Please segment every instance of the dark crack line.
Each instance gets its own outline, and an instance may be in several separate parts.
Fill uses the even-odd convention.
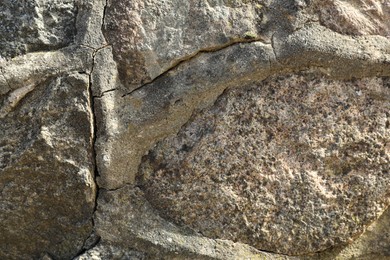
[[[93,96],[93,98],[101,98],[107,93],[113,92],[117,90],[117,88],[112,88],[114,89],[111,89],[101,92],[100,95],[96,96]]]
[[[106,0],[105,3],[104,7],[103,8],[103,13],[101,27],[101,31],[103,34],[104,30],[106,13],[107,13],[108,0]],[[105,39],[104,33],[103,36]]]
[[[98,184],[97,177],[100,176],[99,170],[97,164],[97,154],[96,147],[97,133],[96,135],[97,127],[97,122],[95,110],[95,106],[94,101],[95,97],[93,94],[93,76],[94,68],[96,63],[95,59],[98,52],[101,50],[110,46],[109,43],[98,48],[92,48],[91,46],[81,45],[85,47],[93,50],[92,55],[92,62],[90,71],[87,74],[89,78],[88,90],[88,94],[90,110],[92,123],[91,124],[91,141],[92,159],[94,176],[93,177],[95,184],[96,189],[95,196],[95,201],[91,219],[92,225],[92,232],[88,238],[84,242],[83,247],[76,256],[76,258],[85,253],[89,250],[95,247],[100,241],[102,237],[98,236],[97,237],[96,241],[87,247],[86,248],[86,243],[91,236],[96,232],[96,225],[95,221],[94,216],[98,208],[98,200],[101,189]],[[102,18],[101,31],[103,31],[104,22],[108,0],[106,0],[105,5],[103,9],[103,14]],[[101,97],[105,93],[116,90],[112,89],[101,93]]]
[[[176,69],[182,65],[183,64],[191,61],[197,58],[203,54],[206,53],[212,53],[216,52],[241,44],[250,44],[256,42],[260,42],[264,44],[272,44],[268,42],[266,42],[263,38],[259,37],[255,37],[257,38],[249,39],[241,39],[216,47],[211,47],[204,49],[202,49],[198,51],[191,55],[185,57],[176,62],[176,63],[160,74],[152,80],[138,87],[127,93],[122,95],[122,97],[125,97],[132,94],[138,90],[152,84],[161,78],[162,78],[172,71]]]
[[[96,211],[98,207],[98,199],[100,191],[100,188],[96,180],[98,176],[100,176],[97,164],[96,156],[97,154],[95,146],[97,137],[96,133],[97,127],[97,123],[94,103],[93,88],[93,75],[95,63],[95,57],[99,50],[100,50],[108,46],[103,46],[96,49],[84,45],[85,47],[93,49],[91,69],[89,73],[85,73],[88,75],[88,100],[91,116],[91,144],[93,171],[93,177],[96,189],[94,196],[95,200],[94,205],[91,216],[92,227],[92,231],[90,235],[86,238],[83,244],[83,247],[73,259],[75,259],[97,245],[100,241],[101,238],[98,235],[96,241],[87,247],[86,244],[89,238],[96,232],[95,227],[96,227],[94,217]]]

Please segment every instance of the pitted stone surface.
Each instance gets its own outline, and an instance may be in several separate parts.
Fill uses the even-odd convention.
[[[76,8],[74,0],[29,0],[25,1],[11,0],[2,0],[0,14],[0,57],[8,58],[23,54],[40,50],[49,50],[66,46],[72,41],[76,31],[75,25],[76,15]]]
[[[181,225],[187,225],[209,237],[228,239],[249,244],[263,250],[296,255],[311,253],[348,242],[381,214],[389,203],[390,128],[389,124],[390,98],[389,79],[376,78],[347,81],[330,80],[317,75],[307,74],[271,78],[261,83],[242,89],[227,91],[211,109],[198,113],[176,136],[168,138],[161,142],[145,157],[140,171],[139,180],[150,202],[166,217]]]

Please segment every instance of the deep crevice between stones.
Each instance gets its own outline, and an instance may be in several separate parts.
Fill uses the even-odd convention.
[[[108,45],[105,45],[93,50],[92,59],[91,70],[87,73],[88,77],[88,103],[90,111],[91,121],[91,149],[92,155],[93,173],[93,177],[96,189],[95,196],[95,201],[93,211],[91,215],[92,229],[91,233],[85,240],[82,248],[74,258],[75,259],[86,252],[94,247],[99,243],[101,239],[96,233],[95,226],[94,217],[93,217],[97,209],[98,205],[98,199],[100,191],[100,188],[97,183],[96,178],[100,175],[98,169],[96,159],[96,152],[95,145],[97,136],[96,135],[96,131],[97,127],[95,110],[94,105],[94,99],[92,86],[93,84],[93,74],[95,63],[95,58],[97,53],[102,49],[108,47]],[[95,241],[88,243],[91,238]],[[84,46],[92,49],[94,49],[89,46]],[[92,236],[96,235],[95,240]]]
[[[85,240],[82,248],[74,258],[77,258],[96,246],[100,243],[101,237],[96,233],[94,216],[97,210],[98,206],[98,202],[99,194],[101,190],[96,179],[100,175],[98,169],[96,157],[97,153],[95,147],[97,137],[96,133],[97,127],[97,123],[95,109],[94,99],[98,97],[93,96],[93,74],[95,63],[95,58],[98,52],[103,49],[110,46],[108,43],[98,48],[92,48],[91,46],[83,45],[82,46],[93,49],[91,69],[89,73],[87,73],[88,77],[88,99],[89,107],[91,115],[91,147],[92,153],[93,173],[93,177],[96,189],[95,194],[95,201],[93,211],[91,215],[92,228],[92,232],[90,234]],[[106,13],[106,9],[108,4],[108,0],[106,0],[103,8],[103,12],[100,30],[103,31],[104,21]],[[101,98],[105,93],[116,90],[112,89],[101,93]],[[93,241],[89,241],[92,237]],[[93,236],[97,236],[94,239]],[[76,28],[77,31],[77,25]]]

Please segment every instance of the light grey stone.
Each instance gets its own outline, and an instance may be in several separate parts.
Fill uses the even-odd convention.
[[[61,76],[62,75],[74,71],[85,73],[89,73],[91,69],[93,49],[80,46],[70,46],[56,51],[31,53],[17,57],[8,61],[0,62],[0,70],[4,76],[4,81],[0,81],[0,96],[21,88],[31,85],[34,87],[40,83],[51,77]]]
[[[249,82],[255,79],[261,80],[269,75],[271,62],[274,58],[271,45],[257,42],[255,43],[242,43],[218,52],[200,54],[198,58],[184,64],[163,77],[144,87],[129,94],[119,90],[106,93],[100,98],[95,99],[95,107],[98,127],[97,144],[97,162],[99,166],[99,172],[98,181],[100,186],[109,189],[117,188],[127,183],[134,183],[135,176],[142,156],[147,152],[156,141],[178,131],[183,124],[189,119],[194,110],[211,105],[224,89],[235,84]],[[112,83],[115,87],[115,76]]]
[[[90,249],[81,255],[75,258],[74,260],[103,260],[116,259],[137,260],[141,260],[148,259],[144,256],[147,254],[124,248],[123,248],[113,245],[101,243],[100,244]]]
[[[302,255],[299,259],[380,259],[388,257],[387,212],[377,219],[389,203],[388,184],[386,169],[389,151],[382,141],[388,138],[388,112],[374,113],[388,109],[388,78],[390,74],[389,3],[379,0],[309,0],[196,0],[183,1],[41,0],[14,1],[5,0],[0,11],[0,150],[0,217],[0,259],[70,259],[81,253],[80,259],[273,259],[293,259],[293,257],[261,252],[251,247]],[[233,160],[214,168],[204,164],[206,160],[177,166],[190,152],[185,146],[172,151],[187,138],[202,144],[206,149],[198,153],[198,158],[207,157],[213,146],[202,139],[212,135],[208,126],[214,124],[220,130],[218,138],[227,142],[241,141],[236,145],[214,153],[227,153],[252,167],[259,162],[276,163],[256,156],[251,149],[263,135],[244,139],[248,117],[259,104],[247,107],[271,86],[281,89],[277,82],[285,84],[283,97],[291,109],[284,111],[276,109],[277,100],[265,99],[259,114],[264,122],[252,130],[256,133],[281,121],[273,118],[276,113],[290,115],[285,121],[292,126],[290,135],[280,147],[304,143],[315,123],[323,132],[334,130],[323,141],[335,151],[348,150],[348,155],[340,152],[323,164],[330,166],[324,171],[302,171],[289,180],[282,168],[279,173],[286,180],[274,196],[280,199],[272,209],[261,207],[260,216],[271,216],[278,207],[282,213],[272,219],[274,225],[264,224],[264,229],[256,233],[256,203],[239,203],[234,212],[252,212],[242,217],[228,214],[231,204],[219,210],[213,207],[234,196],[229,189],[218,189],[230,183],[224,179],[214,191],[220,191],[218,199],[192,200],[186,206],[179,194],[197,198],[199,191],[194,187],[208,187],[209,182],[199,183],[221,173]],[[310,149],[290,149],[290,169],[320,165],[322,150],[319,144],[317,153]],[[332,118],[310,117],[307,129],[300,129],[294,110],[305,115],[322,104],[321,109],[328,111]],[[185,169],[202,175],[185,192],[171,186],[183,179]],[[262,183],[237,199],[244,199],[247,193],[258,200],[269,199],[272,189]],[[329,97],[309,104],[310,98],[294,99],[295,93],[312,93],[312,89],[328,90]],[[179,175],[158,169],[152,155],[159,152],[162,161]],[[349,116],[355,119],[349,126],[337,124],[352,107],[360,113]],[[302,209],[303,202],[315,201],[318,212],[311,214]],[[212,110],[216,116],[194,126],[194,122]],[[194,135],[183,136],[190,126],[202,138],[193,140]],[[346,201],[358,197],[361,204],[345,208]],[[333,135],[346,142],[329,144],[325,141]],[[335,193],[337,203],[331,204],[327,196],[330,189]],[[100,186],[97,207],[94,180],[95,176]],[[342,174],[317,182],[331,171]],[[235,243],[229,240],[213,239],[206,236],[234,239],[248,244]],[[352,95],[351,87],[370,89]],[[270,172],[260,165],[259,176],[266,176]],[[226,111],[232,103],[236,108],[248,108],[241,111]],[[337,190],[334,185],[336,176],[344,186]],[[269,153],[272,139],[264,150],[257,153]],[[143,156],[152,149],[149,157],[144,157],[141,172],[139,168]],[[263,86],[257,92],[247,86]],[[90,219],[96,207],[95,224]],[[223,158],[213,157],[213,161],[225,162]],[[231,221],[225,231],[220,225]],[[276,240],[278,230],[286,233]],[[299,157],[308,159],[302,167]],[[361,136],[367,139],[355,145]],[[226,100],[226,107],[221,107],[221,100]],[[189,207],[199,202],[201,208]],[[242,228],[230,234],[237,225]],[[328,130],[326,122],[334,123]],[[309,71],[304,78],[301,71]],[[317,206],[321,202],[329,208]],[[215,194],[208,189],[204,194]]]

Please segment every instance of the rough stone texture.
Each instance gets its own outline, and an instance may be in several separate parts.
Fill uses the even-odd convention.
[[[369,0],[354,0],[350,1],[334,0],[317,1],[317,11],[320,23],[329,28],[343,34],[356,35],[381,35],[386,37],[390,37],[390,2],[386,0],[379,1]]]
[[[237,82],[250,82],[250,78],[263,79],[268,75],[270,60],[274,59],[272,50],[269,45],[258,42],[250,44],[238,44],[233,47],[213,53],[204,53],[197,59],[182,66],[168,75],[134,92],[130,95],[123,96],[120,91],[107,91],[99,98],[95,98],[95,107],[98,126],[96,146],[99,173],[98,182],[100,186],[109,189],[117,188],[127,183],[134,183],[135,176],[142,156],[146,153],[157,140],[177,131],[189,118],[196,107],[203,107],[211,104],[226,87]],[[117,77],[106,70],[105,77],[100,77],[100,81],[107,80],[113,83],[113,88],[118,85]]]
[[[390,240],[390,210],[388,209],[378,220],[368,227],[364,234],[360,237],[352,244],[344,248],[339,248],[334,251],[336,252],[330,252],[333,259],[341,260],[346,259],[368,259],[366,260],[375,259],[390,259],[390,246],[389,248]],[[329,256],[328,259],[332,259]]]
[[[384,133],[379,130],[383,125],[378,111],[386,111],[388,117],[388,89],[384,88],[390,74],[389,1],[377,0],[309,0],[217,0],[161,1],[61,0],[51,1],[35,0],[15,1],[5,0],[0,11],[0,159],[1,163],[0,176],[0,259],[70,259],[79,254],[81,259],[133,258],[138,259],[382,259],[389,257],[387,229],[388,213],[376,220],[388,204],[388,178],[380,170],[386,171],[387,150],[374,142],[388,137],[388,127]],[[255,154],[237,145],[222,151],[252,166],[267,160],[256,156],[287,145],[299,147],[288,157],[281,153],[267,163],[280,167],[275,159],[284,159],[290,164],[283,164],[297,171],[293,178],[280,168],[281,178],[293,180],[280,185],[283,192],[296,186],[285,198],[278,193],[273,196],[286,205],[274,204],[281,212],[274,219],[274,227],[264,223],[264,230],[280,229],[286,231],[281,239],[261,231],[257,240],[253,238],[255,228],[253,215],[259,205],[245,202],[250,199],[271,201],[271,181],[256,187],[258,194],[241,191],[245,184],[236,187],[241,193],[242,206],[234,208],[228,203],[221,213],[250,211],[249,217],[240,222],[237,215],[218,214],[225,217],[222,222],[215,221],[215,200],[203,201],[195,200],[189,205],[207,203],[198,210],[183,204],[184,216],[167,211],[183,202],[180,198],[165,207],[156,203],[174,195],[173,190],[160,191],[169,179],[174,183],[189,175],[158,181],[158,172],[153,172],[154,163],[142,170],[149,176],[138,175],[138,184],[153,183],[152,187],[137,187],[135,181],[141,159],[159,140],[166,144],[180,137],[194,119],[213,111],[221,114],[210,119],[210,124],[221,122],[221,139],[229,129],[241,129],[241,133],[232,132],[229,141],[238,141],[249,128],[245,124],[250,118],[233,118],[219,106],[223,100],[240,108],[247,106],[239,100],[238,92],[244,97],[279,97],[264,101],[260,114],[264,122],[255,132],[282,122],[263,112],[272,110],[272,104],[288,104],[292,108],[284,113],[292,118],[301,112],[307,118],[308,128],[300,128],[299,121],[273,134],[286,133]],[[225,234],[237,223],[242,226],[233,238],[258,247],[291,254],[312,252],[335,245],[330,249],[297,258],[262,252],[248,245],[227,240],[208,238],[197,231],[216,237],[225,233],[217,228],[229,222]],[[344,143],[330,142],[330,135],[315,141],[331,151],[349,151],[334,155],[337,160],[322,160],[320,147],[302,149],[307,139],[301,132],[314,139],[317,129],[339,132]],[[304,96],[314,89],[329,91],[330,95],[317,103],[293,98],[292,92]],[[290,83],[302,82],[303,86],[284,89],[284,97],[271,92],[270,85],[286,81],[286,75],[290,75]],[[210,169],[201,161],[181,169],[211,170],[210,178],[217,176],[215,168]],[[180,224],[186,215],[188,220],[205,219],[194,231]],[[191,154],[185,147],[167,165],[179,165],[185,155]],[[314,202],[313,207],[319,211],[312,214],[301,205],[304,198]],[[275,177],[265,165],[257,168],[260,176]],[[334,118],[326,118],[312,112],[322,104],[321,111],[328,111]],[[259,214],[263,218],[277,213],[264,207]],[[298,234],[321,235],[311,241],[305,235],[289,243]],[[268,86],[269,94],[252,89],[256,86]],[[268,136],[260,135],[247,147],[252,147]],[[219,182],[222,194],[227,195],[227,182]],[[95,195],[93,181],[95,169],[99,192]],[[327,122],[346,122],[355,119],[348,125],[328,125]],[[351,90],[356,85],[364,90],[360,96]],[[222,129],[227,119],[238,124]],[[366,138],[357,143],[347,138]],[[329,204],[335,195],[339,204]],[[90,223],[95,205],[95,223]],[[209,218],[205,218],[205,209],[211,209]],[[292,220],[297,216],[308,224]],[[203,144],[206,148],[213,150],[212,144]],[[236,180],[244,180],[246,176],[235,176]],[[227,90],[246,86],[245,90]],[[303,78],[302,70],[311,72]],[[198,159],[208,154],[200,152]],[[217,105],[210,109],[220,95]],[[261,82],[270,77],[275,80]],[[347,191],[348,184],[355,187]],[[256,106],[247,109],[252,113]]]
[[[255,87],[230,91],[222,96],[212,108],[193,117],[177,135],[166,139],[153,149],[143,163],[140,177],[149,201],[167,217],[176,223],[185,224],[209,237],[215,237],[248,243],[259,249],[286,254],[305,254],[323,250],[341,242],[347,242],[380,214],[389,203],[390,137],[390,81],[386,79],[367,79],[343,82],[324,79],[317,75],[271,78]]]
[[[98,206],[95,216],[95,220],[98,234],[102,237],[103,243],[115,244],[122,248],[124,252],[129,251],[129,241],[131,241],[131,248],[145,253],[145,259],[265,259],[295,259],[279,255],[261,252],[247,245],[225,240],[211,239],[206,238],[196,233],[189,229],[181,229],[162,218],[158,214],[145,199],[142,191],[135,187],[129,186],[113,191],[102,191],[99,195],[100,200]]]
[[[32,90],[37,85],[49,78],[59,76],[74,71],[85,73],[90,72],[92,60],[92,52],[89,48],[76,46],[70,46],[57,51],[47,52],[37,52],[17,57],[9,61],[0,63],[0,71],[2,74],[4,80],[0,81],[0,95],[11,94],[19,89],[23,89],[27,86],[31,86]]]
[[[117,61],[124,85],[131,90],[155,78],[179,62],[201,51],[217,49],[239,41],[244,41],[257,39],[262,26],[262,10],[264,6],[258,1],[219,1],[209,0],[196,1],[192,0],[188,1],[173,0],[169,1],[150,0],[146,1],[140,0],[113,1],[109,0],[105,17],[104,32],[109,43],[113,45],[113,51],[116,62]]]
[[[142,260],[146,259],[145,254],[145,253],[138,252],[130,249],[125,249],[115,246],[107,244],[99,244],[81,255],[75,258],[75,260],[88,260],[92,259],[96,260],[105,259],[121,259],[138,260]]]
[[[110,189],[117,188],[127,183],[134,183],[134,178],[141,158],[156,141],[176,132],[188,120],[194,109],[211,105],[224,89],[261,80],[272,74],[315,66],[320,71],[333,77],[342,78],[362,77],[372,75],[390,75],[390,42],[382,37],[358,37],[354,39],[333,32],[321,26],[309,25],[291,34],[279,33],[274,36],[273,44],[258,42],[236,44],[215,52],[203,53],[171,70],[163,76],[135,91],[128,93],[121,90],[120,77],[112,65],[110,70],[100,69],[105,73],[93,72],[101,75],[99,81],[104,82],[102,88],[95,86],[94,92],[99,96],[95,103],[98,126],[97,133],[97,159],[100,175],[98,181],[101,186]],[[107,64],[112,64],[112,56],[105,54]]]
[[[66,77],[50,79],[42,83],[31,93],[19,102],[18,106],[0,120],[0,184],[0,259],[18,259],[37,258],[46,253],[56,258],[68,259],[77,254],[92,229],[91,215],[94,209],[96,188],[94,182],[92,144],[91,134],[92,128],[92,116],[89,103],[88,76],[79,74],[72,74]]]
[[[2,0],[1,4],[0,19],[0,57],[8,58],[23,54],[40,50],[48,50],[63,47],[72,42],[76,30],[75,26],[76,12],[76,7],[73,0],[28,0],[24,1],[10,0]]]

